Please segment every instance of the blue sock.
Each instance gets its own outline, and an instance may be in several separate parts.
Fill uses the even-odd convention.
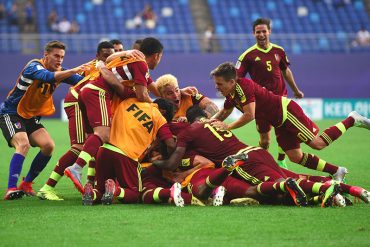
[[[25,179],[23,180],[26,182],[31,182],[37,177],[40,172],[44,169],[51,158],[51,156],[47,156],[43,155],[41,151],[36,155],[36,156],[32,162],[31,165],[30,169]]]
[[[20,175],[22,168],[23,163],[25,158],[24,156],[18,153],[14,153],[10,163],[9,173],[8,184],[8,188],[16,188],[17,186],[18,179]]]

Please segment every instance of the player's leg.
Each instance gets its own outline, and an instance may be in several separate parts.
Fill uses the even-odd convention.
[[[73,181],[75,185],[81,184],[81,180],[82,168],[90,161],[92,157],[95,157],[100,146],[105,143],[108,142],[111,122],[111,117],[110,98],[109,94],[104,91],[93,90],[85,87],[80,93],[79,98],[80,107],[83,117],[87,132],[91,127],[93,130],[93,134],[89,135],[85,142],[82,150],[74,165],[66,169],[65,174]]]
[[[21,198],[25,193],[21,190],[17,189],[17,184],[19,176],[20,176],[24,160],[29,150],[30,146],[29,140],[26,132],[26,128],[24,122],[20,117],[12,115],[5,114],[0,116],[0,126],[2,130],[4,136],[8,143],[8,147],[14,147],[15,151],[10,162],[9,168],[8,187],[4,199],[9,200],[17,199]]]

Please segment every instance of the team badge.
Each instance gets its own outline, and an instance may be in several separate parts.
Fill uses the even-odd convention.
[[[15,128],[17,129],[21,129],[21,127],[22,127],[20,122],[15,122],[17,123],[14,123]]]
[[[278,54],[274,54],[276,61],[279,62],[280,60],[280,56]]]

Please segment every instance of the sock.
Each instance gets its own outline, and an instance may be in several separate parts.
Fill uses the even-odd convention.
[[[343,192],[346,193],[350,194],[351,195],[356,197],[360,197],[362,192],[363,192],[364,189],[360,187],[356,186],[351,186],[346,184],[340,183],[340,186]]]
[[[46,156],[40,151],[36,156],[32,162],[31,165],[30,169],[25,179],[23,180],[26,182],[32,182],[46,166],[48,162],[51,158],[51,156]]]
[[[301,165],[310,169],[326,172],[333,175],[334,174],[335,174],[338,169],[338,166],[333,165],[321,159],[317,156],[312,154],[304,153],[303,154],[301,161],[298,163],[301,164]]]
[[[65,168],[66,168],[74,164],[80,152],[79,150],[72,147],[72,148],[65,153],[59,160],[58,162],[46,183],[48,185],[52,187],[56,187],[55,186],[63,175]]]
[[[12,158],[10,162],[9,172],[8,183],[8,188],[16,188],[17,186],[18,179],[20,175],[22,168],[23,163],[25,158],[24,156],[18,153],[14,153]]]
[[[317,195],[321,192],[325,192],[330,186],[329,184],[319,183],[321,182],[315,182],[309,181],[305,179],[300,179],[298,180],[297,181],[298,185],[300,186],[305,193],[309,194],[313,194]]]
[[[257,192],[261,195],[275,195],[283,193],[286,191],[285,188],[285,182],[263,182],[257,185]]]
[[[92,135],[90,135],[86,141],[80,154],[77,160],[76,159],[76,164],[77,164],[81,167],[83,167],[90,161],[92,157],[96,157],[96,155],[100,146],[104,144],[103,143],[99,136],[98,136],[94,134]]]
[[[95,181],[95,179],[96,169],[95,171],[96,163],[95,158],[92,158],[89,162],[87,174],[87,177],[88,181],[93,181],[91,182]]]
[[[220,169],[216,169],[212,171],[206,179],[206,184],[210,189],[214,189],[216,187],[220,186],[225,180],[229,175],[231,173],[225,169],[221,168]]]
[[[349,117],[347,118],[333,126],[330,127],[325,130],[324,131],[320,136],[321,139],[328,145],[329,145],[336,140],[343,134],[347,131],[347,129],[353,126],[354,124],[354,119],[351,117]]]
[[[324,183],[328,181],[332,180],[332,178],[328,176],[320,176],[308,175],[304,175],[308,178],[306,179],[312,182],[317,182]]]
[[[120,187],[117,188],[119,189],[116,189],[115,195],[120,202],[123,203],[129,204],[130,203],[136,203],[139,201],[140,195],[139,191],[134,190],[126,188],[124,189]]]

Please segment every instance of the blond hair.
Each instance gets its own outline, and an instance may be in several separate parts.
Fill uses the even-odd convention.
[[[156,84],[157,89],[162,96],[163,91],[166,86],[171,86],[178,87],[178,82],[176,77],[171,74],[167,74],[163,75],[157,79]]]

